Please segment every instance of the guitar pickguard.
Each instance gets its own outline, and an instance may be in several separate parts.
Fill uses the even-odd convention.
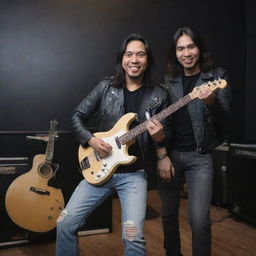
[[[132,157],[126,154],[125,155],[125,150],[126,146],[121,144],[117,144],[117,138],[125,133],[125,131],[124,130],[120,130],[114,137],[109,137],[103,138],[104,141],[112,146],[112,150],[108,156],[106,158],[102,159],[102,167],[97,173],[95,179],[98,181],[108,175],[113,169],[114,168],[123,163],[128,163],[131,159],[132,161]]]
[[[112,150],[107,157],[102,159],[98,157],[96,152],[92,151],[86,155],[86,160],[87,166],[82,170],[83,174],[88,181],[93,184],[101,184],[105,181],[109,179],[118,166],[124,164],[129,164],[133,163],[136,159],[136,157],[128,155],[127,150],[127,145],[123,145],[119,142],[118,138],[126,132],[124,129],[120,129],[114,136],[100,138],[112,146]]]

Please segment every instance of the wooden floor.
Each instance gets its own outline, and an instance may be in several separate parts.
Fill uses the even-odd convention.
[[[229,215],[228,211],[223,208],[212,206],[211,213],[213,221],[212,230],[212,256],[256,256],[256,228],[250,226],[243,222],[237,222],[231,218],[224,218]],[[120,207],[118,199],[114,199],[113,206],[113,232],[106,234],[91,235],[80,237],[80,256],[123,256],[120,226]],[[162,245],[163,237],[161,227],[160,206],[160,202],[158,194],[156,190],[152,190],[148,192],[148,215],[145,226],[145,237],[147,245],[148,256],[164,256],[165,254]],[[53,256],[55,248],[55,241],[45,241],[38,243],[20,247],[4,249],[0,249],[0,256]],[[181,203],[180,220],[180,224],[182,244],[182,251],[184,256],[191,256],[191,232],[187,222],[187,199],[182,199]],[[223,219],[220,223],[216,221]]]

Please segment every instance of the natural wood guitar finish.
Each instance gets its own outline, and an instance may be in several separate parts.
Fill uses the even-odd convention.
[[[54,170],[54,166],[51,162],[53,154],[53,147],[54,139],[53,128],[50,131],[46,154],[39,154],[34,157],[33,162],[32,169],[28,172],[22,175],[21,175],[12,182],[7,191],[5,201],[8,214],[15,224],[25,229],[36,232],[46,232],[56,227],[56,220],[64,206],[64,198],[60,189],[48,185],[49,180],[54,176],[57,170]]]

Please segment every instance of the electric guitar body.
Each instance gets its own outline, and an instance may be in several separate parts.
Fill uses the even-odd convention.
[[[79,156],[79,161],[83,167],[83,175],[88,182],[95,185],[99,185],[103,183],[109,179],[116,170],[118,166],[131,164],[136,161],[136,157],[128,155],[128,148],[135,141],[132,141],[128,144],[121,144],[118,138],[129,130],[129,126],[136,117],[136,113],[128,113],[120,118],[113,128],[110,131],[104,132],[95,133],[94,136],[103,140],[108,143],[112,146],[112,150],[106,158],[102,158],[96,153],[92,147],[87,147],[87,148],[80,146],[78,154]]]

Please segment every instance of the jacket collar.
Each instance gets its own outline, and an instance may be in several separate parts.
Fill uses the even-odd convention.
[[[111,93],[112,97],[116,97],[115,98],[123,103],[124,101],[124,95],[123,88],[116,88],[111,86]]]
[[[183,94],[182,79],[182,75],[177,75],[179,76],[169,77],[168,79],[171,84],[172,89],[177,98],[180,98],[184,96]],[[195,86],[199,86],[213,79],[214,78],[214,74],[212,70],[208,71],[210,72],[201,72],[199,79],[197,81]]]

